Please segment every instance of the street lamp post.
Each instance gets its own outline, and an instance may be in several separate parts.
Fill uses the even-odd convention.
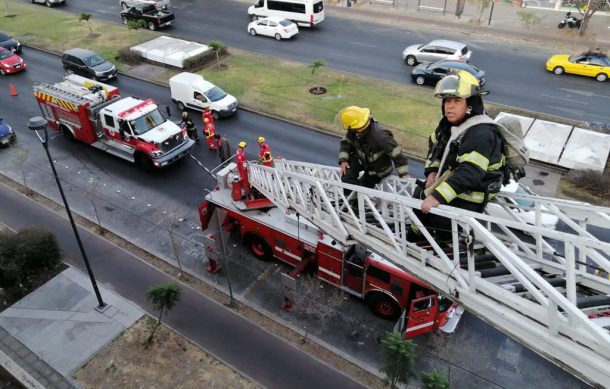
[[[108,306],[103,300],[99,290],[86,253],[82,243],[66,198],[58,176],[51,156],[48,147],[48,141],[47,122],[44,118],[37,116],[29,119],[28,124],[29,129],[35,132],[42,144],[47,156],[61,196],[71,225],[81,253],[98,302],[97,310],[102,311]],[[44,136],[40,136],[42,132]]]

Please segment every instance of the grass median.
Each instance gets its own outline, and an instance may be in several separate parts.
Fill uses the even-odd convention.
[[[343,106],[358,105],[370,107],[376,119],[392,130],[398,140],[410,154],[422,157],[427,147],[427,137],[434,128],[440,116],[439,102],[434,100],[431,90],[333,70],[322,66],[313,77],[308,64],[284,60],[274,57],[261,55],[229,47],[229,55],[222,58],[223,70],[218,70],[213,62],[199,73],[238,98],[243,106],[337,134],[343,133],[336,123],[336,114]],[[59,53],[74,47],[88,48],[102,55],[117,65],[121,71],[129,72],[132,67],[117,60],[120,49],[142,43],[162,34],[143,30],[130,30],[124,25],[91,19],[90,23],[78,20],[80,15],[62,11],[60,7],[51,9],[14,0],[6,0],[1,29],[26,44]],[[159,76],[155,76],[155,81],[165,82],[178,71],[167,69]],[[314,95],[308,91],[315,86],[322,86],[328,91],[324,94]],[[244,32],[244,39],[256,39],[248,37]]]

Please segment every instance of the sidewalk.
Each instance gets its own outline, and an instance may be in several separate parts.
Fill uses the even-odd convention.
[[[591,19],[585,36],[579,37],[576,30],[570,29],[558,30],[557,25],[570,9],[564,8],[557,10],[551,8],[535,6],[521,7],[510,3],[495,1],[493,7],[493,13],[489,24],[491,6],[484,11],[478,24],[479,10],[475,5],[467,1],[460,19],[455,14],[457,0],[448,0],[445,14],[428,10],[417,11],[418,0],[397,0],[394,5],[360,0],[350,7],[346,7],[346,0],[328,2],[327,7],[328,15],[413,28],[425,28],[431,31],[443,31],[447,33],[447,38],[459,39],[460,35],[478,34],[509,41],[526,41],[543,45],[550,45],[576,51],[594,47],[610,49],[610,13],[596,12]],[[523,12],[530,13],[540,18],[540,22],[532,25],[529,29],[525,27],[519,14]],[[421,1],[421,5],[432,5],[442,8],[446,1],[435,0]]]

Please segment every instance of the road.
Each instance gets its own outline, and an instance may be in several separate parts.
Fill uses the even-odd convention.
[[[328,66],[337,70],[362,74],[400,83],[410,83],[410,68],[401,60],[401,52],[407,45],[421,43],[437,38],[452,39],[445,33],[424,30],[420,27],[402,27],[341,19],[328,15],[325,21],[314,29],[301,28],[296,40],[279,42],[263,37],[250,37],[246,32],[248,3],[226,0],[187,1],[175,0],[171,2],[176,15],[176,23],[164,32],[202,41],[220,40],[229,46],[307,63],[323,58]],[[473,52],[472,63],[487,72],[487,87],[491,92],[488,101],[555,115],[576,120],[610,123],[610,90],[607,85],[586,77],[566,76],[556,76],[546,71],[544,65],[548,56],[558,53],[551,47],[539,47],[502,41],[500,46],[488,37],[473,35],[462,35],[457,39],[466,42]],[[86,12],[92,13],[94,18],[120,23],[118,0],[71,0],[63,9],[76,13]]]
[[[196,229],[196,208],[212,181],[194,162],[188,159],[155,174],[147,174],[114,157],[84,145],[70,143],[61,136],[53,136],[50,149],[71,206],[78,213],[92,215],[90,203],[97,202],[104,225],[130,241],[164,257],[171,258],[173,254],[164,235],[168,225],[178,224],[176,231],[185,238],[181,258],[192,269],[201,269],[201,249],[192,242],[201,239],[201,231]],[[453,381],[471,386],[507,382],[516,385],[530,382],[541,388],[558,388],[558,382],[576,384],[577,380],[516,343],[475,317],[466,314],[462,328],[457,336],[431,339],[438,344],[423,345],[427,351],[419,357],[427,367],[450,361]],[[45,156],[37,139],[26,127],[27,117],[40,114],[31,92],[31,84],[36,81],[58,81],[62,78],[59,58],[28,49],[24,55],[29,65],[28,71],[10,78],[20,93],[16,97],[0,93],[0,107],[13,107],[2,112],[5,118],[18,132],[18,144],[0,152],[0,171],[48,197],[60,202]],[[315,133],[251,113],[240,111],[237,116],[217,123],[218,131],[227,135],[233,144],[244,138],[252,146],[259,135],[267,137],[276,154],[291,158],[334,165],[338,141],[331,136]],[[377,338],[380,332],[375,328],[359,326],[366,320],[375,320],[360,302],[351,300],[350,321],[340,320],[328,333],[326,341],[373,365],[377,364],[380,356]],[[120,76],[114,83],[126,94],[151,97],[163,104],[169,103],[168,89]],[[265,305],[267,310],[278,309],[276,283],[266,295],[251,298]],[[216,157],[202,145],[193,152],[208,168],[216,165]],[[258,280],[266,265],[249,261],[246,270],[263,270],[242,275],[236,273],[235,278]],[[116,281],[109,271],[102,280],[112,285],[124,279],[121,271],[115,271]],[[265,289],[257,284],[245,283],[238,292],[254,294],[257,289]],[[97,262],[95,268],[112,268],[104,262]],[[363,315],[351,315],[353,307]],[[360,337],[350,340],[353,332],[358,332]],[[13,207],[3,207],[5,212],[14,212]],[[196,252],[189,264],[189,252]],[[540,372],[552,374],[552,380]],[[376,327],[392,325],[375,323]],[[524,369],[516,375],[514,369]],[[133,300],[140,304],[141,297]],[[481,354],[480,347],[488,352]],[[71,236],[60,231],[61,236]]]

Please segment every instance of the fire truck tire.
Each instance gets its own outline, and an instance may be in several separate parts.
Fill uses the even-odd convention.
[[[255,234],[251,233],[246,236],[244,240],[247,246],[254,256],[258,259],[268,261],[273,259],[273,254],[271,249],[267,243],[263,238]]]
[[[60,131],[65,137],[67,139],[71,142],[75,142],[75,138],[73,134],[70,129],[66,126],[64,125],[60,125],[59,130],[60,128]]]
[[[153,171],[153,165],[151,160],[145,155],[141,153],[137,154],[136,153],[135,160],[136,164],[140,167],[147,172],[149,172]]]
[[[366,301],[370,308],[373,313],[378,316],[385,319],[392,320],[397,320],[400,315],[400,306],[389,296],[385,294],[381,293],[373,293],[366,296]]]

